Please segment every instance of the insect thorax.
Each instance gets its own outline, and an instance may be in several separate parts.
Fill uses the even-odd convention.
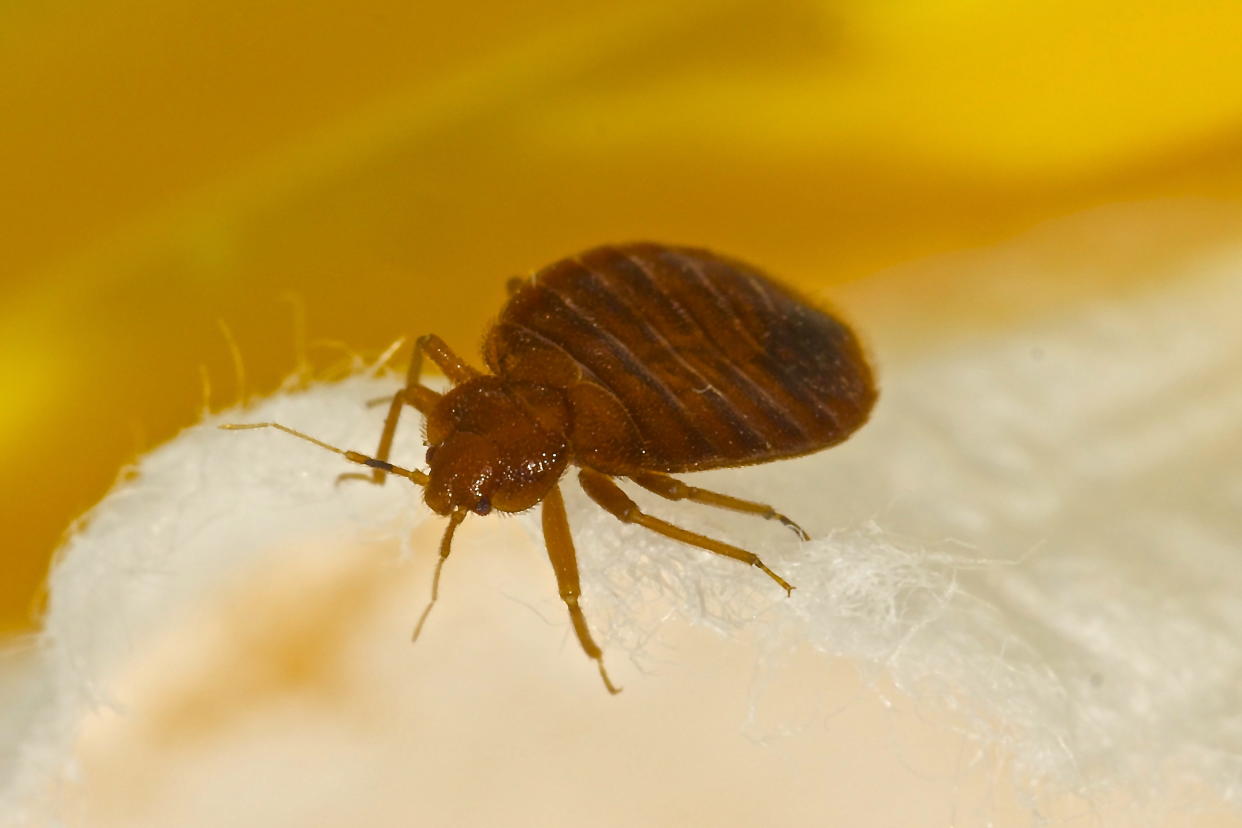
[[[468,380],[447,392],[427,418],[427,457],[430,479],[424,495],[430,508],[445,515],[459,508],[467,508],[484,515],[493,508],[508,512],[522,511],[536,505],[559,479],[567,463],[567,405],[562,391],[523,383],[510,383],[491,375]]]

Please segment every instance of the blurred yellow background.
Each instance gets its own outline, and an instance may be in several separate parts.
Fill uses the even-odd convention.
[[[871,2],[633,0],[626,3],[543,2],[454,4],[115,0],[90,2],[6,4],[0,12],[0,262],[0,462],[7,519],[6,577],[0,581],[0,626],[12,632],[33,627],[32,601],[62,531],[105,492],[125,463],[195,420],[204,406],[200,369],[210,377],[215,407],[232,402],[237,394],[221,319],[237,339],[252,389],[270,389],[295,367],[295,317],[287,293],[305,307],[310,338],[375,354],[399,336],[434,330],[468,354],[502,301],[504,278],[597,242],[644,238],[717,247],[809,288],[847,283],[911,258],[996,241],[1045,219],[1101,203],[1156,198],[1241,200],[1242,180],[1242,7],[1234,2],[1161,3],[946,0]],[[1190,222],[1169,231],[1170,246],[1233,230]],[[977,316],[953,324],[995,323],[996,308],[981,305]],[[321,363],[341,356],[327,345],[311,349]]]

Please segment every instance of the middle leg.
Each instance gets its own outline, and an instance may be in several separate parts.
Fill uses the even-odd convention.
[[[590,498],[624,523],[636,523],[665,536],[752,565],[764,572],[790,594],[793,588],[790,584],[766,566],[756,554],[687,530],[642,512],[634,501],[625,494],[609,476],[588,468],[582,468],[579,473],[580,483]]]

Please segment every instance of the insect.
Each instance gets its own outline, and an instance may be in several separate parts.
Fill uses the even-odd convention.
[[[232,425],[225,428],[277,428],[373,469],[369,474],[343,474],[381,484],[392,473],[421,486],[427,506],[450,519],[441,541],[430,600],[413,632],[416,639],[438,597],[440,576],[456,529],[470,513],[521,512],[539,504],[545,544],[577,638],[610,692],[617,693],[581,610],[578,564],[559,483],[572,463],[585,494],[617,519],[758,568],[789,594],[794,588],[753,553],[685,529],[643,512],[615,481],[622,477],[668,500],[687,500],[779,521],[805,540],[807,532],[770,506],[690,486],[669,474],[760,463],[812,453],[843,441],[866,421],[877,395],[872,372],[856,336],[847,325],[747,264],[701,249],[638,243],[597,247],[509,281],[509,297],[482,348],[487,374],[467,364],[435,334],[417,339],[404,386],[392,398],[374,457],[340,449],[276,422]],[[388,462],[400,415],[408,405],[425,415],[426,473]],[[420,383],[424,355],[446,375],[453,387],[443,394]]]

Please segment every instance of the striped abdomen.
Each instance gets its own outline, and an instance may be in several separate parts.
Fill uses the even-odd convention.
[[[589,441],[637,440],[625,454],[642,469],[672,472],[756,463],[813,452],[840,442],[865,422],[876,396],[870,369],[852,331],[842,322],[816,308],[751,267],[703,250],[646,244],[599,247],[539,270],[507,303],[485,349],[489,365],[501,378],[518,379],[570,390],[583,382],[593,387],[569,394],[573,410],[594,425],[582,428],[575,449],[591,454]],[[624,428],[606,425],[624,417]]]

